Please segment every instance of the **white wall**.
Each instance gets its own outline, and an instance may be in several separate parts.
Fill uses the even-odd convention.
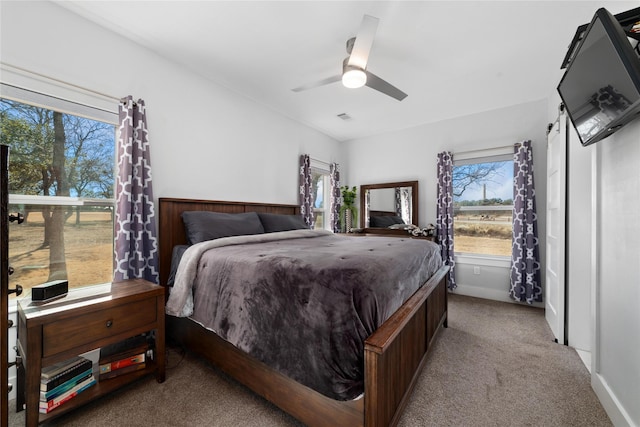
[[[350,186],[398,181],[419,180],[419,225],[423,227],[436,221],[436,202],[437,180],[436,163],[437,153],[446,150],[457,153],[506,146],[530,139],[534,149],[534,158],[537,210],[539,214],[539,236],[545,236],[544,214],[546,207],[546,146],[547,98],[537,101],[424,125],[397,132],[345,142],[344,147],[348,173],[344,182]],[[465,257],[459,257],[456,267],[457,293],[506,301],[513,301],[508,298],[509,283],[509,262]],[[544,239],[540,245],[542,262],[544,260]],[[480,274],[474,274],[474,267],[480,267]]]
[[[160,57],[52,3],[46,2],[1,2],[1,24],[0,61],[120,98],[129,95],[146,100],[148,115],[155,197],[184,197],[280,203],[297,203],[298,159],[301,152],[319,160],[341,162],[338,142],[318,132],[285,117]]]
[[[640,425],[640,332],[640,250],[638,244],[640,240],[640,171],[640,120],[636,120],[605,140],[597,143],[595,168],[597,209],[591,213],[596,216],[596,230],[594,247],[596,260],[592,307],[594,342],[594,350],[592,370],[592,383],[615,425]]]

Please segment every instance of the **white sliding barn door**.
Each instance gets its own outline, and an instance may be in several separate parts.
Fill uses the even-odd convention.
[[[558,343],[566,345],[565,326],[565,234],[566,168],[567,123],[566,114],[561,113],[548,134],[547,151],[547,184],[546,235],[545,310],[545,316]]]

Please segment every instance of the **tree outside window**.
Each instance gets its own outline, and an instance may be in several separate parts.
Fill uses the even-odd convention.
[[[52,280],[67,279],[70,287],[111,281],[113,244],[113,195],[115,160],[115,125],[6,99],[0,99],[0,143],[10,146],[9,175],[10,211],[19,211],[25,215],[24,224],[11,223],[9,231],[9,261],[15,272],[10,278],[26,288]]]
[[[456,253],[477,254],[499,256],[511,256],[513,194],[513,160],[485,161],[478,159],[458,163],[454,161],[453,176],[454,210],[454,237]]]

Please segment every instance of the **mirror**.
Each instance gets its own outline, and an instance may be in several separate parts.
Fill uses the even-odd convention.
[[[360,219],[361,228],[371,231],[375,231],[375,229],[388,229],[393,224],[411,224],[418,225],[418,181],[405,181],[403,182],[397,182],[365,185],[361,185],[360,190],[360,210],[361,214]]]

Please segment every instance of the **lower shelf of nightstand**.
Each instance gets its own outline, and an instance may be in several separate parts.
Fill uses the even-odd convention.
[[[111,392],[131,383],[131,382],[154,373],[155,375],[157,367],[155,363],[150,363],[143,369],[105,380],[99,381],[95,384],[64,404],[55,409],[49,413],[45,414],[39,413],[39,423],[45,422],[62,415],[101,396]],[[162,380],[158,379],[159,383]]]

